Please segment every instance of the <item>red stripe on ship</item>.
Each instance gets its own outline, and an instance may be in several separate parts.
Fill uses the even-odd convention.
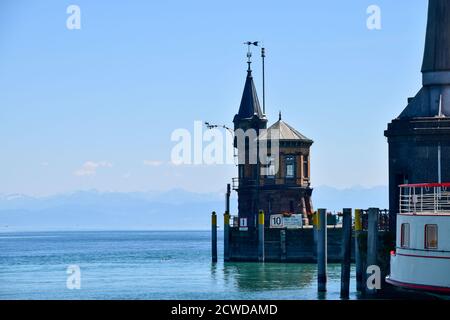
[[[398,253],[397,251],[396,255],[403,256],[413,257],[422,258],[440,259],[450,259],[450,257],[438,256],[430,256],[418,255],[408,254]]]
[[[450,288],[448,287],[431,286],[429,285],[415,284],[402,282],[387,278],[386,281],[387,282],[395,286],[397,286],[410,289],[426,291],[431,292],[441,293],[450,294]]]

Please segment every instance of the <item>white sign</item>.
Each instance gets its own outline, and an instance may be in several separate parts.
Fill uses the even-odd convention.
[[[289,217],[285,217],[281,214],[277,214],[275,215],[271,215],[270,218],[270,228],[285,228],[292,229],[301,228],[302,226],[302,215],[300,214],[294,214]]]
[[[239,230],[242,231],[248,231],[247,218],[240,218],[239,221]]]
[[[294,229],[303,227],[302,226],[302,215],[300,214],[295,214],[288,217],[284,217],[284,226],[289,229]]]
[[[284,222],[283,215],[281,214],[277,214],[275,215],[271,215],[270,218],[270,228],[284,228]]]

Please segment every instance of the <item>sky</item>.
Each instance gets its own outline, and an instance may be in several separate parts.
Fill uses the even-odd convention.
[[[40,1],[0,0],[0,194],[22,193],[32,195],[46,195],[92,189],[125,192],[181,188],[197,192],[223,191],[237,171],[233,165],[171,165],[171,151],[176,143],[170,139],[173,132],[181,127],[193,133],[194,121],[204,121],[231,126],[233,117],[238,110],[246,75],[246,40],[263,41],[266,48],[266,109],[270,124],[276,121],[280,109],[285,121],[314,141],[311,151],[311,177],[313,186],[325,185],[342,188],[358,185],[369,187],[387,184],[387,143],[383,133],[391,119],[397,117],[406,105],[407,98],[415,95],[421,86],[421,66],[425,35],[427,0],[272,1],[260,0],[236,1],[232,0],[106,1],[71,0]],[[366,25],[368,7],[374,4],[381,8],[381,30],[369,30]],[[81,9],[80,29],[67,29],[67,6],[75,4]],[[255,50],[253,66],[255,82],[261,100],[261,64],[259,53]]]

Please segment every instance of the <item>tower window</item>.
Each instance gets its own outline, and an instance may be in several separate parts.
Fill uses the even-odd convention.
[[[303,176],[304,178],[308,178],[309,177],[308,173],[309,169],[308,162],[308,156],[303,156]]]
[[[274,179],[275,177],[276,172],[275,171],[275,160],[273,156],[268,156],[267,159],[266,175],[268,179],[269,178]]]
[[[435,224],[428,224],[426,225],[425,226],[425,249],[437,249],[438,247],[438,226]]]
[[[287,156],[286,159],[286,178],[290,179],[295,178],[295,157],[293,156]]]

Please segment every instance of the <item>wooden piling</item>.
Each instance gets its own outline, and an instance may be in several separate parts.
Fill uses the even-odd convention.
[[[229,243],[230,235],[230,205],[231,185],[227,183],[226,201],[226,205],[224,217],[224,261],[229,261],[230,259]]]
[[[361,249],[362,247],[362,236],[361,236],[363,228],[362,225],[362,209],[355,209],[355,257],[356,285],[356,289],[359,293],[363,291],[363,265]]]
[[[285,261],[287,257],[286,244],[286,231],[285,229],[281,229],[280,232],[280,249],[281,253],[280,257],[281,261]]]
[[[313,250],[313,255],[316,262],[317,260],[317,248],[318,230],[318,213],[319,212],[315,211],[312,218],[313,230],[314,243],[313,248],[315,248],[315,250]]]
[[[342,235],[342,252],[341,275],[341,290],[340,292],[341,298],[347,299],[349,298],[350,284],[350,278],[351,256],[351,249],[352,227],[352,209],[343,209]]]
[[[228,211],[226,211],[224,215],[224,261],[226,262],[230,260],[229,242],[230,236],[230,215]]]
[[[378,224],[379,208],[369,208],[368,213],[368,226],[367,249],[367,267],[374,266],[378,266],[377,252],[378,246],[377,247],[378,241]],[[376,293],[376,289],[369,289],[366,282],[365,289],[366,287],[366,294],[372,295]],[[367,279],[367,269],[365,272]]]
[[[316,247],[317,245],[317,237],[318,231],[317,233],[318,225],[318,213],[317,211],[313,213],[313,220],[312,218],[313,226],[314,244]]]
[[[212,262],[217,262],[217,217],[216,212],[213,211],[211,217],[211,229],[212,235],[211,233],[212,243]]]
[[[326,292],[327,276],[327,218],[326,209],[318,209],[318,233],[317,246],[318,280],[318,292]]]
[[[230,201],[231,189],[231,185],[229,184],[227,184],[226,201],[226,205],[225,212],[230,213]]]
[[[264,238],[264,211],[260,210],[259,212],[258,219],[258,261],[260,262],[264,262],[265,258]]]

